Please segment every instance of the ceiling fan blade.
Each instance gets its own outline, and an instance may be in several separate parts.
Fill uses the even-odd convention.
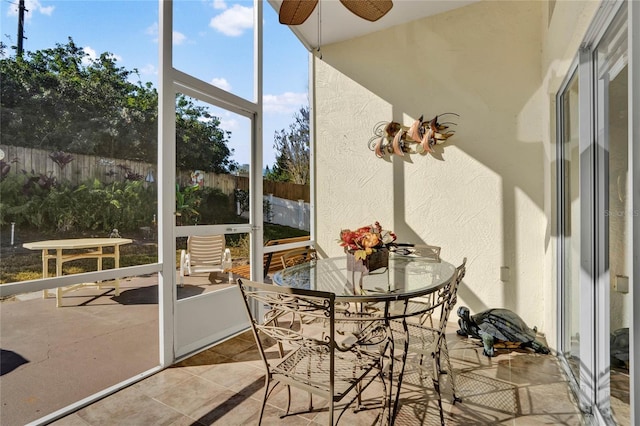
[[[392,0],[340,0],[343,5],[353,13],[358,16],[369,21],[374,22],[381,18],[390,11],[393,6]]]
[[[299,25],[305,22],[315,8],[318,3],[318,0],[283,0],[279,12],[279,23],[287,25]]]

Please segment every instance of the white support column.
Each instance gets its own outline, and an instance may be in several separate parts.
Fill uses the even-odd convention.
[[[309,222],[310,239],[315,246],[316,226],[316,196],[316,165],[315,161],[316,133],[316,121],[315,114],[316,110],[315,101],[315,82],[316,72],[315,57],[313,53],[309,53],[308,57],[309,77],[309,128],[309,154],[310,192],[310,203]]]
[[[263,139],[262,135],[263,127],[263,27],[263,2],[259,0],[254,0],[254,96],[256,104],[256,112],[252,122],[250,169],[250,223],[252,227],[250,250],[251,254],[251,279],[263,282],[263,224],[264,220],[263,209],[263,179],[262,175],[263,159]]]
[[[630,235],[632,239],[631,253],[626,254],[632,259],[629,263],[632,267],[631,276],[630,295],[632,299],[632,325],[630,329],[630,420],[631,425],[640,423],[640,376],[638,358],[640,354],[640,291],[638,287],[640,283],[640,2],[630,0],[628,12],[629,94],[629,119],[629,171],[631,175],[628,192],[631,196],[632,213]]]
[[[160,363],[163,367],[172,364],[175,359],[174,350],[174,323],[173,308],[176,274],[176,262],[174,249],[175,243],[174,231],[175,225],[175,186],[175,92],[173,88],[172,46],[173,10],[173,0],[159,0],[159,73],[158,77],[159,85],[158,114],[158,225],[158,262],[163,266],[158,278],[159,298],[159,329]]]

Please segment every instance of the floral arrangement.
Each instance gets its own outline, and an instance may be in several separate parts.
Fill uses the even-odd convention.
[[[376,221],[373,225],[365,226],[357,229],[353,231],[349,229],[341,229],[339,243],[348,252],[352,253],[357,260],[365,260],[367,256],[382,248],[388,248],[397,238],[393,232],[387,230],[383,230],[379,222]]]

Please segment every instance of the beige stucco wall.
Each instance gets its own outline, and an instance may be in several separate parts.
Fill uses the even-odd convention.
[[[400,240],[441,245],[444,259],[457,264],[468,257],[468,273],[459,291],[459,305],[467,305],[474,313],[490,307],[506,307],[519,313],[530,325],[555,334],[555,285],[550,258],[551,173],[549,139],[550,81],[561,81],[559,74],[550,79],[549,72],[566,73],[556,59],[571,60],[578,47],[569,45],[582,37],[569,33],[547,34],[547,2],[533,1],[503,2],[486,1],[338,44],[323,47],[314,62],[315,82],[315,148],[316,236],[319,250],[326,255],[339,255],[341,251],[336,242],[340,228],[358,227],[376,220],[397,233]],[[377,122],[395,120],[407,125],[422,114],[428,117],[451,111],[460,114],[456,135],[433,154],[377,159],[367,146]],[[572,19],[582,22],[580,14],[589,2],[557,2],[553,16],[573,7]],[[509,267],[509,280],[500,281],[500,267]]]

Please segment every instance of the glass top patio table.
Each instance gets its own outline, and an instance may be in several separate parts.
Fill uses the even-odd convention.
[[[444,286],[453,276],[455,272],[455,266],[442,260],[438,261],[429,258],[398,255],[391,253],[388,268],[381,268],[364,275],[359,272],[347,271],[347,256],[314,260],[287,268],[275,273],[273,277],[273,282],[278,285],[298,288],[327,291],[335,294],[337,299],[347,302],[351,299],[360,300],[364,297],[381,301],[404,299],[421,296],[432,292]]]
[[[447,262],[423,257],[414,257],[390,254],[388,267],[372,271],[367,274],[347,270],[347,256],[314,260],[287,268],[275,273],[272,281],[278,285],[304,289],[327,291],[336,295],[336,303],[340,303],[344,310],[352,306],[357,310],[365,311],[368,303],[380,304],[385,307],[376,311],[379,318],[384,319],[389,332],[387,346],[391,355],[395,353],[394,331],[390,326],[390,320],[400,320],[402,325],[404,345],[401,345],[400,370],[394,384],[394,368],[395,356],[389,356],[390,366],[387,373],[390,386],[388,388],[388,424],[393,425],[399,408],[399,401],[410,338],[406,324],[408,316],[421,315],[431,304],[411,303],[413,299],[433,293],[446,285],[454,276],[456,270],[455,266]],[[418,309],[412,309],[409,305],[417,305]],[[397,304],[401,309],[393,308]]]

